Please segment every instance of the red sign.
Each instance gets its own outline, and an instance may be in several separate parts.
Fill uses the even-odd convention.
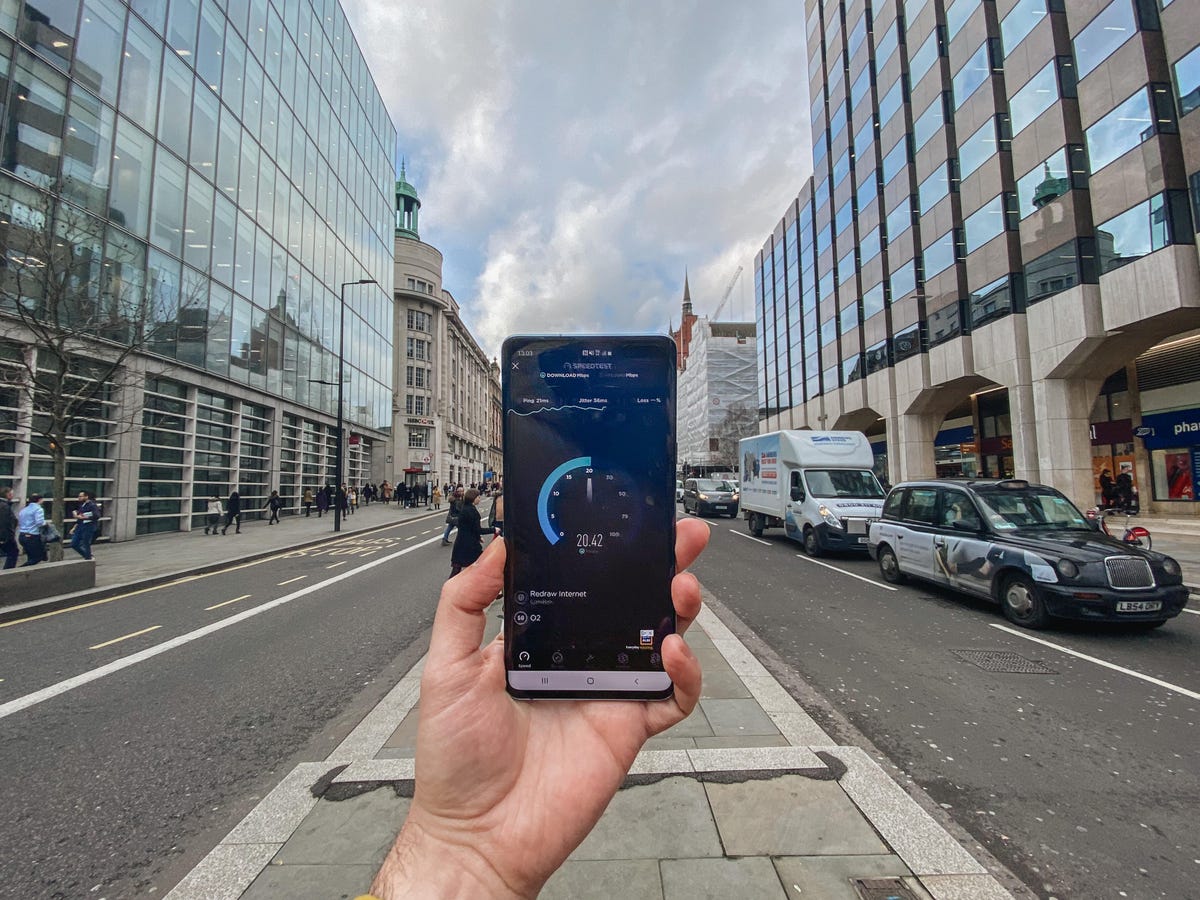
[[[356,446],[360,445],[361,441],[361,436],[357,435],[352,435],[349,437],[348,444],[351,446]]]

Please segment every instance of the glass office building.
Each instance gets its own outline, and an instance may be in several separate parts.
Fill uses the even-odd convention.
[[[1155,448],[1133,437],[1143,417],[1198,406],[1200,278],[1195,238],[1200,187],[1200,18],[1184,0],[806,0],[814,171],[755,259],[755,286],[760,344],[759,402],[765,428],[845,428],[867,432],[892,480],[939,475],[1020,475],[1057,485],[1080,502],[1093,502],[1102,461],[1132,471],[1145,501],[1174,500],[1156,475]],[[1179,364],[1147,366],[1139,383],[1135,360],[1161,357],[1166,347]]]
[[[197,526],[208,497],[239,488],[248,507],[259,508],[274,489],[293,507],[304,490],[332,481],[341,284],[369,278],[373,283],[345,287],[345,401],[350,481],[365,482],[391,424],[394,143],[397,134],[340,5],[332,0],[0,0],[0,228],[9,299],[14,277],[28,275],[34,247],[50,228],[85,273],[76,288],[101,302],[116,293],[146,298],[155,336],[128,365],[145,373],[136,390],[110,391],[86,428],[88,440],[71,445],[66,493],[92,489],[104,504],[104,536],[118,538]],[[19,393],[0,396],[0,481],[13,481],[18,494],[50,493],[50,458],[28,422]],[[0,310],[0,366],[31,351],[16,321]]]

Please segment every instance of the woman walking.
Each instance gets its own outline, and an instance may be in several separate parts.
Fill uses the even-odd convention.
[[[302,504],[304,508],[305,517],[310,517],[311,509],[314,503],[314,495],[311,488],[306,488],[302,497]]]
[[[448,510],[445,521],[446,527],[443,535],[442,546],[450,545],[449,537],[451,530],[459,524],[461,508],[464,500],[463,495],[457,492],[449,499]]]
[[[465,568],[475,563],[483,553],[482,536],[492,533],[491,529],[483,525],[477,506],[480,495],[477,489],[471,488],[466,491],[461,503],[458,522],[458,530],[451,555],[451,579]]]
[[[205,535],[211,534],[216,537],[223,511],[220,499],[216,496],[211,496],[208,502],[206,512],[206,525],[204,531]]]
[[[435,485],[432,492],[433,508],[440,511],[442,498],[442,493],[439,487]]]

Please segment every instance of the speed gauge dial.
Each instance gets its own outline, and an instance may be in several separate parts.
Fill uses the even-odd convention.
[[[609,467],[587,455],[563,462],[548,475],[539,491],[537,508],[540,527],[545,538],[553,546],[566,548],[582,556],[602,554],[606,547],[628,541],[633,537],[638,519],[637,501],[631,480],[619,470]]]

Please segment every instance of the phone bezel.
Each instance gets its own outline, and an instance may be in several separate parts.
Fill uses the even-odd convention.
[[[509,654],[512,643],[509,639],[512,627],[510,602],[513,558],[507,556],[504,576],[505,590],[503,632],[505,636],[505,678],[507,692],[516,699],[579,699],[664,700],[674,695],[674,685],[665,672],[615,669],[599,671],[606,675],[662,675],[667,677],[667,687],[660,690],[628,689],[614,690],[602,688],[536,689],[518,688],[512,684],[510,675],[515,672],[528,673],[542,677],[552,677],[569,672],[573,675],[580,674],[578,670],[545,670],[517,669],[512,666]],[[675,407],[677,349],[673,340],[667,335],[571,334],[527,334],[509,336],[501,347],[502,419],[505,477],[516,468],[510,466],[509,418],[506,404],[509,366],[516,351],[532,343],[548,341],[593,344],[604,342],[641,343],[661,349],[670,367],[669,389],[672,413]],[[674,472],[676,461],[675,417],[673,413],[669,418],[670,469]],[[671,579],[675,573],[675,516],[672,515],[668,566]],[[674,484],[672,482],[667,498],[673,511],[675,506]],[[678,625],[673,606],[671,615],[676,633]]]

